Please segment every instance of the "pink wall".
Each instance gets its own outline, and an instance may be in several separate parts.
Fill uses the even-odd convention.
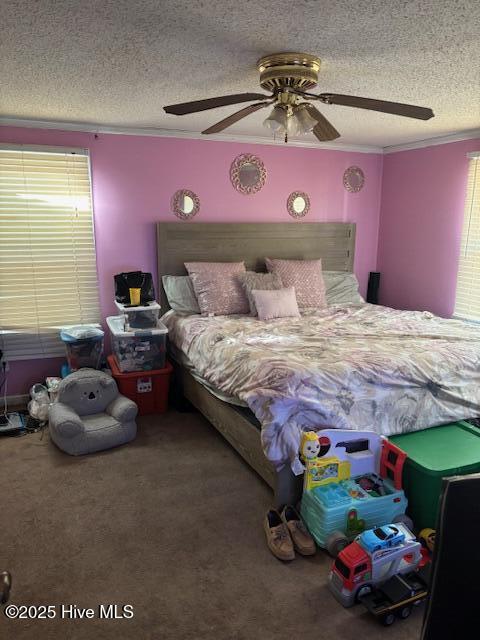
[[[146,137],[100,134],[96,140],[93,134],[52,130],[0,127],[0,142],[82,147],[90,149],[91,157],[100,299],[103,316],[114,314],[112,275],[123,270],[139,269],[156,273],[156,247],[154,223],[161,220],[177,220],[170,212],[171,195],[179,188],[189,188],[200,196],[201,208],[195,220],[199,222],[220,221],[226,222],[293,221],[286,212],[286,200],[291,191],[304,190],[310,194],[311,211],[305,221],[345,221],[357,223],[355,270],[365,293],[368,271],[376,269],[379,216],[383,156],[379,155],[305,148],[154,137]],[[245,196],[235,191],[229,182],[229,167],[235,156],[246,151],[262,157],[268,172],[266,185],[257,195]],[[31,384],[48,374],[58,374],[58,360],[40,360],[33,362],[11,362],[9,394],[26,392]],[[357,194],[351,194],[342,187],[343,170],[353,164],[360,166],[366,174],[365,188]]]
[[[386,155],[384,161],[378,255],[378,269],[381,273],[380,303],[397,308],[427,310],[445,317],[451,316],[454,310],[457,268],[463,220],[468,164],[466,153],[480,149],[480,139],[452,143]]]

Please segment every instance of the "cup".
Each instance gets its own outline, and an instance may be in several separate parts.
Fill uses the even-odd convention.
[[[140,304],[141,292],[141,288],[129,288],[130,300],[130,304],[133,306],[139,306]]]

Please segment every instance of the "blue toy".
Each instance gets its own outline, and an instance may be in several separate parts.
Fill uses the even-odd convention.
[[[411,528],[413,524],[405,514],[407,500],[401,487],[403,463],[407,455],[386,439],[374,432],[325,429],[317,433],[309,432],[303,435],[300,449],[305,468],[301,514],[302,518],[317,544],[334,556],[352,540],[367,529],[379,527],[387,523],[404,522]],[[391,543],[389,536],[393,531],[385,531],[385,542],[379,538],[371,543],[375,546]]]
[[[359,535],[358,541],[365,550],[371,553],[396,546],[402,543],[405,539],[405,534],[401,532],[398,528],[393,525],[386,525],[365,531]]]

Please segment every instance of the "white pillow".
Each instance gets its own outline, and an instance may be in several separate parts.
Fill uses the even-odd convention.
[[[258,313],[259,320],[267,320],[286,317],[300,317],[300,315],[295,293],[294,287],[288,287],[288,288],[272,290],[252,290],[251,293],[255,301],[255,305]]]

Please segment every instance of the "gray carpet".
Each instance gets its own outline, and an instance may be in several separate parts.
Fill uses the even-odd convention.
[[[140,419],[138,439],[120,449],[75,459],[59,452],[45,435],[34,434],[21,438],[0,440],[1,523],[0,566],[13,572],[12,604],[56,604],[57,618],[48,621],[7,620],[0,611],[0,637],[18,640],[111,639],[167,640],[172,639],[254,640],[314,638],[417,640],[423,611],[417,609],[408,621],[398,621],[387,631],[358,607],[346,611],[335,602],[325,587],[330,558],[320,550],[313,559],[299,557],[290,564],[282,564],[271,555],[264,542],[262,519],[272,497],[270,490],[200,415],[171,413]],[[84,620],[58,619],[61,603],[97,609],[99,603],[133,604],[133,619],[106,620],[97,618]]]

